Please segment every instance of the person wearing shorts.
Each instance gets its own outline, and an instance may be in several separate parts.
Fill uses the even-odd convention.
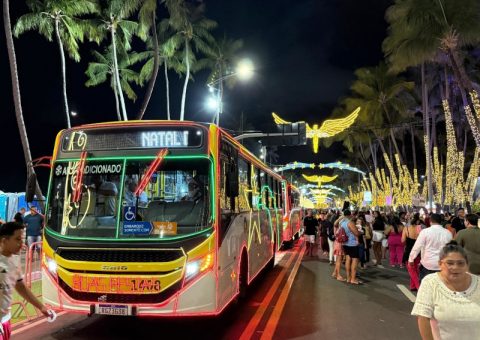
[[[345,255],[350,257],[352,259],[358,259],[360,258],[359,253],[359,249],[358,245],[356,246],[348,246],[344,245],[343,248]]]
[[[340,222],[340,227],[344,229],[348,237],[348,241],[343,245],[343,249],[345,253],[346,257],[345,263],[347,276],[347,282],[356,285],[362,284],[356,277],[356,270],[358,265],[359,259],[359,251],[358,242],[357,238],[360,234],[354,223],[351,219],[351,213],[349,210],[345,210],[344,213],[345,219]]]
[[[315,237],[317,233],[319,223],[317,219],[313,216],[312,211],[310,208],[307,212],[307,216],[305,217],[303,221],[304,229],[304,238],[306,245],[306,254],[310,256],[313,256],[313,251],[315,244]]]

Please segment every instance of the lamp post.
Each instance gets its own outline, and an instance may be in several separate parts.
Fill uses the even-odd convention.
[[[225,75],[221,76],[213,81],[207,84],[212,95],[208,98],[207,104],[208,108],[215,111],[215,115],[213,121],[215,124],[219,125],[220,116],[223,112],[223,100],[224,84],[224,80],[234,77],[236,77],[241,80],[246,80],[250,79],[253,75],[254,71],[253,64],[250,59],[242,59],[238,64],[236,68],[235,72]]]

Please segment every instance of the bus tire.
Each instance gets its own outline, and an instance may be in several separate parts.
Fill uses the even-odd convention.
[[[247,255],[245,251],[242,252],[242,253],[240,265],[240,270],[238,276],[238,284],[239,290],[238,297],[241,301],[242,300],[246,299],[247,295],[248,287],[248,259]]]

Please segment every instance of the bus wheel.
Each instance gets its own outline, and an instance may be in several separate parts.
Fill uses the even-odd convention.
[[[239,292],[238,296],[240,300],[244,300],[245,299],[247,295],[248,283],[248,259],[245,251],[242,254],[240,266],[240,271],[238,277]]]

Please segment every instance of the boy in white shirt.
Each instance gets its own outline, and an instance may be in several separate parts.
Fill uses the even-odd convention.
[[[0,340],[9,340],[11,335],[11,326],[10,322],[11,316],[11,305],[14,287],[23,298],[41,311],[46,317],[50,316],[47,309],[24,284],[22,270],[21,270],[19,253],[23,245],[23,239],[24,225],[14,222],[8,222],[0,225],[0,315],[1,319],[0,330]]]

